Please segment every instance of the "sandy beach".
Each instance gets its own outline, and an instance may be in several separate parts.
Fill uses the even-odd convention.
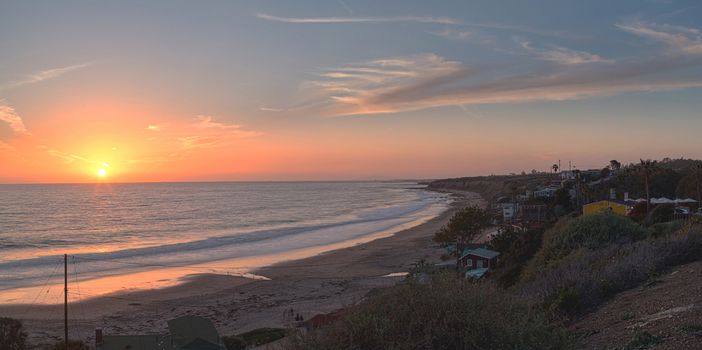
[[[253,272],[257,275],[264,276],[271,280],[257,280],[246,278],[212,274],[191,275],[186,282],[175,286],[159,289],[117,294],[90,299],[69,305],[69,325],[71,337],[93,343],[94,328],[102,328],[105,334],[147,334],[165,331],[167,320],[184,315],[197,315],[209,318],[214,322],[221,335],[231,335],[262,327],[288,327],[295,321],[284,312],[291,310],[307,319],[319,313],[326,313],[358,302],[373,288],[388,286],[397,283],[403,277],[387,277],[388,274],[408,271],[414,263],[422,259],[432,262],[438,261],[443,251],[430,240],[432,236],[450,217],[457,208],[472,204],[484,205],[484,201],[478,194],[459,192],[450,208],[438,216],[422,224],[399,232],[392,236],[302,259],[276,264]],[[34,346],[56,342],[63,333],[63,305],[0,305],[0,315],[22,319]],[[85,292],[83,298],[89,298]]]

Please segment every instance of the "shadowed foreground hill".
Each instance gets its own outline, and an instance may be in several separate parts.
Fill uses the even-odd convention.
[[[576,322],[570,328],[579,336],[578,349],[641,349],[650,348],[658,350],[675,349],[702,349],[702,261],[689,264],[680,266],[643,286],[626,291],[616,296],[599,309]]]

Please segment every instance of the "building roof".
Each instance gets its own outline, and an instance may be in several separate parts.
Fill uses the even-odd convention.
[[[159,344],[159,336],[155,335],[104,335],[102,343],[97,345],[97,350],[154,350],[163,349],[162,344]]]
[[[203,338],[195,338],[195,339],[179,349],[186,350],[220,350],[223,348],[222,347],[218,345],[202,339]]]
[[[583,206],[586,206],[592,204],[598,203],[605,202],[613,203],[623,205],[631,205],[631,203],[629,202],[617,199],[607,199],[603,200],[600,200],[588,203]]]
[[[483,277],[488,271],[488,268],[478,268],[476,269],[469,270],[465,273],[465,277],[468,278],[479,279]]]
[[[651,203],[654,204],[680,204],[693,203],[697,203],[697,200],[690,198],[684,199],[680,199],[678,198],[672,199],[664,197],[657,198],[653,197],[655,198],[651,198]],[[640,198],[633,201],[640,202],[646,202],[646,198]]]
[[[171,339],[173,344],[176,349],[200,349],[204,350],[215,349],[223,349],[219,335],[212,322],[208,319],[196,316],[184,316],[168,321],[168,327]]]
[[[461,258],[471,255],[472,255],[488,259],[492,259],[498,256],[500,252],[498,252],[483,248],[476,248],[478,249],[466,250],[465,249],[464,253]]]
[[[652,204],[671,204],[676,203],[676,201],[668,198],[662,197],[658,198],[651,198],[651,200],[650,200]]]

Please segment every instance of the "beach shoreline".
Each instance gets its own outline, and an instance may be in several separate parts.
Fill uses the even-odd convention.
[[[189,276],[187,281],[180,284],[155,290],[131,291],[98,297],[69,305],[69,325],[71,338],[94,342],[94,328],[102,328],[105,334],[151,334],[165,331],[167,320],[184,315],[198,315],[211,319],[222,335],[231,335],[262,327],[288,327],[295,321],[285,312],[291,310],[307,319],[319,313],[325,313],[357,303],[373,288],[390,286],[400,281],[403,277],[383,277],[389,274],[408,271],[414,263],[422,259],[432,262],[436,262],[444,251],[431,242],[431,237],[450,217],[456,209],[466,205],[484,205],[484,200],[475,193],[454,193],[454,201],[445,211],[430,220],[386,237],[297,260],[286,261],[252,271],[256,275],[265,276],[271,280],[264,280],[214,274],[199,274]],[[63,332],[63,305],[0,305],[0,316],[17,318],[23,320],[31,342],[35,346],[52,343],[60,339]]]

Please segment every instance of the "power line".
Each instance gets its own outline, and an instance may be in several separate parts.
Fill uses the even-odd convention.
[[[55,275],[59,266],[60,266],[60,261],[57,262],[52,271],[48,276],[37,292],[33,299],[31,303],[27,304],[23,304],[27,306],[22,309],[22,314],[27,315],[31,309],[32,305],[36,305],[38,301],[45,299],[52,287],[48,286],[50,281]],[[46,291],[43,290],[46,288]],[[22,298],[25,300],[27,299]]]
[[[75,256],[72,256],[72,260],[74,271],[74,282],[76,286],[76,290],[78,291],[78,301],[81,314],[84,319],[86,314],[85,311],[84,306],[80,297],[80,287],[78,279],[78,270]]]

